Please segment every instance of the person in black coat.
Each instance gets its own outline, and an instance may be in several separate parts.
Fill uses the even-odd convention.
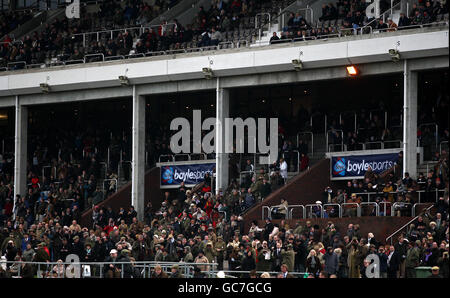
[[[390,248],[390,254],[388,255],[388,259],[387,263],[388,267],[387,268],[387,272],[388,278],[397,278],[397,272],[399,271],[400,267],[400,262],[401,262],[399,253],[395,250],[394,246],[391,245]]]
[[[273,230],[274,229],[274,225],[273,224],[269,218],[266,218],[266,224],[264,228],[264,240],[268,241],[269,237],[269,236]]]
[[[250,271],[255,269],[256,267],[256,263],[251,250],[248,250],[245,257],[243,258],[241,267],[243,271]],[[248,277],[248,275],[244,276],[247,277]]]

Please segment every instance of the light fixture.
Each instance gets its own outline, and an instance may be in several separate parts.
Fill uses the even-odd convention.
[[[127,76],[120,76],[118,77],[121,85],[124,86],[128,86],[129,84],[129,80]]]
[[[299,59],[294,59],[293,61],[292,59],[292,63],[293,65],[295,70],[298,71],[302,70],[303,68],[303,64],[301,60]]]
[[[392,61],[397,62],[400,60],[400,54],[398,50],[396,49],[389,49],[389,54],[391,57]]]
[[[346,69],[349,76],[357,76],[359,73],[359,71],[355,66],[351,65],[349,66],[347,66]]]
[[[48,93],[50,92],[50,86],[46,83],[41,83],[40,86],[41,90],[43,91],[41,92]]]
[[[204,67],[203,69],[202,67],[202,71],[206,79],[211,79],[213,77],[213,73],[212,69],[208,67]]]

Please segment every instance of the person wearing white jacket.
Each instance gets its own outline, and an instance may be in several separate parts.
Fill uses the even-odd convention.
[[[281,177],[285,180],[286,183],[286,179],[288,178],[288,166],[285,160],[283,159],[285,158],[280,158],[280,173]]]

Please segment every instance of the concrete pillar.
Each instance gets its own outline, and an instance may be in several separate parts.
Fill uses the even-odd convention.
[[[138,94],[135,85],[133,85],[133,93],[132,138],[132,178],[131,203],[134,207],[138,215],[138,218],[141,222],[144,218],[145,201],[144,191],[145,193],[145,97]]]
[[[404,98],[403,115],[404,113],[403,122],[403,173],[408,172],[413,179],[417,179],[417,103],[418,91],[417,93],[418,85],[418,73],[410,71],[408,64],[408,60],[404,60]]]
[[[228,172],[228,155],[225,151],[225,146],[224,142],[225,134],[225,118],[229,117],[229,89],[220,88],[220,80],[221,79],[217,78],[216,99],[216,135],[215,139],[216,151],[216,194],[221,188],[224,192],[228,186],[229,173]]]
[[[15,147],[14,170],[14,211],[15,209],[15,203],[16,195],[25,196],[27,192],[27,139],[28,117],[28,108],[24,106],[20,105],[19,96],[16,96],[15,111]]]

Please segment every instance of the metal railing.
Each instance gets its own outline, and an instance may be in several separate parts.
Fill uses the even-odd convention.
[[[439,151],[441,155],[442,153],[442,146],[443,144],[447,144],[447,147],[449,147],[449,142],[447,141],[442,141],[441,143],[440,141],[439,147]]]
[[[174,157],[174,161],[189,161],[191,160],[191,158],[190,154],[175,154]],[[178,159],[176,158],[187,158],[187,160],[183,159],[179,160],[181,159],[176,160]]]
[[[118,179],[113,178],[111,179],[104,179],[103,182],[103,193],[107,193],[105,192],[106,184],[108,184],[108,191],[110,190],[111,184],[110,182],[114,181],[115,182],[114,187],[114,192],[117,192],[118,188]]]
[[[241,186],[243,182],[242,179],[242,177],[245,175],[247,178],[249,174],[250,176],[250,180],[251,178],[251,176],[256,172],[254,171],[241,171],[239,174],[239,181]]]
[[[268,206],[262,206],[262,214],[261,218],[263,221],[266,217],[265,218],[264,215],[264,210],[267,210],[268,215],[267,216],[267,218],[270,218],[271,220],[271,208]]]
[[[417,206],[428,206],[427,208],[431,206],[431,207],[435,205],[432,203],[415,203],[412,208],[412,217],[415,217],[416,215],[416,210]]]
[[[344,206],[356,206],[356,212],[357,210],[356,217],[360,217],[361,215],[361,208],[359,203],[353,202],[349,202],[351,203],[342,203],[341,206],[343,209],[348,211],[348,212],[344,212],[343,210],[343,217],[347,215],[349,216],[347,217],[352,217],[352,214],[349,212],[354,209],[354,208],[351,207],[347,208]]]
[[[304,206],[302,205],[288,205],[288,219],[293,219],[293,213],[294,209],[299,208],[302,210],[302,218],[305,219],[306,217],[306,210]]]
[[[363,206],[367,205],[370,209],[370,206],[374,206],[375,208],[375,215],[373,216],[379,216],[380,212],[380,208],[379,205],[375,202],[362,202],[360,203],[359,203],[361,207],[361,217],[362,215],[363,210]],[[370,215],[372,212],[367,216],[372,216]]]
[[[418,219],[419,215],[417,216],[416,216],[405,224],[404,225],[389,236],[385,239],[386,243],[388,243],[389,238],[391,241],[391,246],[393,243],[393,237],[406,228],[412,223],[416,221]],[[425,213],[426,212],[430,210],[435,206],[433,205],[425,209]]]
[[[311,137],[311,156],[313,156],[314,150],[314,137],[313,132],[307,131],[303,131],[305,132],[301,132],[297,133],[297,149],[299,146],[299,140],[300,140],[299,136],[302,135],[310,135]]]
[[[139,36],[143,34],[146,29],[155,29],[155,27],[158,31],[161,27],[161,34],[163,34],[165,30],[166,31],[168,26],[169,27],[171,26],[175,27],[177,25],[174,23],[167,23],[169,24],[158,25],[146,26],[134,27],[130,27],[118,29],[104,30],[87,32],[74,34],[73,33],[72,37],[81,36],[81,37],[83,41],[83,47],[86,47],[86,42],[89,36],[95,36],[95,41],[99,42],[101,38],[100,39],[101,35],[107,35],[110,39],[114,39],[114,33],[124,33],[128,32],[137,31],[139,32]]]
[[[404,194],[412,194],[410,195],[418,194],[418,203],[422,202],[421,198],[422,194],[427,193],[435,193],[436,201],[437,201],[439,196],[439,192],[445,192],[445,189],[438,189],[436,188],[430,191],[423,190],[419,190],[409,191],[411,190],[403,191],[399,191],[385,192],[381,191],[377,192],[373,192],[353,193],[355,194],[362,197],[367,196],[367,202],[371,202],[371,196],[382,196],[386,194],[391,194],[395,195]]]
[[[328,152],[331,152],[329,148],[330,145],[336,146],[334,145],[339,145],[341,146],[341,150],[344,151],[344,135],[342,130],[338,130],[334,129],[336,130],[327,130],[326,137],[326,147]],[[329,144],[329,136],[330,132],[334,132],[332,131],[340,132],[341,136],[341,144],[337,144],[333,143],[334,144]]]
[[[389,205],[391,206],[392,205],[391,202],[386,202],[382,201],[384,202],[379,202],[378,205],[384,205],[383,212],[383,216],[388,216],[388,209],[390,212],[391,208],[391,207],[388,208],[387,206]],[[379,213],[380,215],[380,210]]]
[[[323,208],[322,204],[307,204],[306,206],[305,204],[306,215],[307,213],[307,218],[313,218],[313,214],[316,217],[322,216],[323,212]],[[316,207],[320,210],[319,211],[318,214],[317,213],[313,213],[313,208]],[[308,207],[310,210],[310,212],[308,212]],[[319,213],[319,216],[316,216],[318,215]]]
[[[323,205],[322,214],[322,218],[324,218],[325,211],[327,208],[325,207],[332,207],[334,209],[335,206],[339,207],[338,208],[338,217],[341,218],[342,218],[342,206],[340,204],[334,203],[328,203]],[[331,214],[327,213],[328,217],[329,217],[329,215]]]
[[[122,278],[131,278],[133,268],[137,268],[140,276],[138,277],[147,278],[152,278],[152,274],[156,266],[160,266],[163,271],[170,276],[171,274],[171,269],[173,265],[178,265],[179,271],[186,278],[192,278],[194,275],[194,270],[197,266],[207,277],[213,277],[217,269],[218,263],[197,263],[175,262],[141,261],[119,262],[80,262],[77,255],[68,255],[72,257],[72,262],[40,262],[14,261],[1,261],[0,266],[2,266],[10,272],[12,278],[21,278],[23,274],[24,270],[22,266],[30,265],[33,271],[32,276],[35,278],[103,278],[107,277]],[[111,270],[112,274],[107,273]]]
[[[425,123],[420,125],[419,124],[419,128],[422,132],[422,136],[423,134],[423,127],[433,127],[435,131],[434,130],[435,147],[436,149],[438,146],[439,135],[438,124],[434,123]],[[421,147],[422,145],[422,141],[420,141]]]
[[[402,212],[407,211],[405,212],[410,211],[411,215],[412,215],[412,210],[413,204],[406,202],[394,202],[396,203],[392,204],[391,211],[391,216],[397,216],[396,213],[399,216],[402,216]]]
[[[160,155],[158,160],[161,164],[161,158],[164,157],[170,157],[172,162],[175,161],[174,158],[174,156],[170,154],[165,154],[167,155]],[[165,162],[167,162],[166,160]]]

